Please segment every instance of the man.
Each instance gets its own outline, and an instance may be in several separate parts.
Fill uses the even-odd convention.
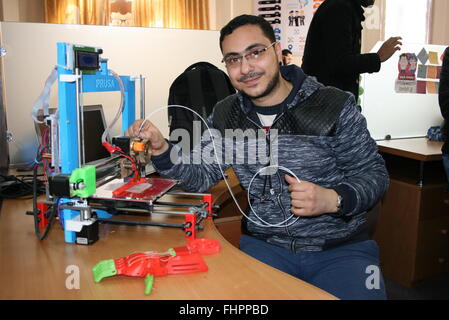
[[[272,266],[310,283],[344,299],[384,299],[385,294],[382,276],[377,271],[373,287],[368,279],[370,267],[378,270],[378,255],[376,242],[367,239],[365,212],[376,203],[388,187],[388,176],[382,159],[377,152],[377,145],[370,137],[365,120],[356,107],[354,98],[338,89],[325,87],[306,75],[295,65],[279,67],[282,51],[269,23],[257,16],[243,15],[232,19],[221,31],[220,46],[229,77],[238,92],[217,103],[207,122],[223,137],[228,130],[255,131],[272,144],[276,143],[278,152],[271,153],[265,163],[249,163],[255,155],[249,154],[246,162],[237,161],[243,157],[237,150],[251,150],[255,139],[245,139],[232,149],[232,158],[237,160],[230,165],[219,160],[223,170],[231,165],[246,190],[251,183],[250,197],[253,209],[244,220],[247,231],[241,238],[240,248],[248,254]],[[184,156],[178,146],[169,145],[157,128],[148,121],[137,120],[128,130],[128,134],[151,140],[153,166],[163,175],[181,181],[184,189],[201,193],[218,182],[222,177],[217,163],[188,164],[190,159]],[[203,149],[210,151],[210,143],[204,140],[192,151],[191,159]],[[224,141],[215,149],[223,155],[229,141]],[[267,172],[255,173],[266,168],[274,169],[274,163],[280,167],[271,174]],[[299,181],[290,175],[287,170],[298,177]]]
[[[303,57],[302,68],[306,74],[317,77],[318,81],[328,86],[332,86],[353,93],[357,101],[359,93],[359,74],[378,72],[381,67],[381,63],[387,61],[401,47],[400,37],[393,37],[385,41],[377,53],[361,54],[361,41],[362,27],[361,22],[365,20],[363,8],[372,6],[376,0],[327,0],[320,5],[313,18],[307,36]]]
[[[444,165],[448,181],[449,181],[449,47],[444,51],[442,71],[440,76],[439,97],[439,103],[442,115],[444,119],[444,124],[442,132],[444,137],[444,143],[442,148],[443,160]]]
[[[287,49],[283,49],[282,52],[282,62],[284,66],[289,65],[292,63],[293,58],[292,53],[291,51]]]

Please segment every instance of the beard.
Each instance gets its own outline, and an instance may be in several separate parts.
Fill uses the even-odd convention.
[[[360,0],[361,7],[362,6],[366,8],[374,5],[375,1],[376,0]]]
[[[250,99],[259,99],[269,95],[278,85],[280,81],[279,76],[279,69],[278,67],[278,71],[274,73],[273,77],[272,77],[264,90],[260,93],[256,95],[251,95],[246,92],[243,90],[241,90],[242,94],[243,94]],[[259,73],[255,72],[256,73],[251,73],[240,78],[239,81],[244,81],[252,77],[263,75],[263,73]]]

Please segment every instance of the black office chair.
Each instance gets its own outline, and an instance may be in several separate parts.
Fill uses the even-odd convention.
[[[366,217],[367,219],[367,225],[369,237],[371,239],[373,238],[377,225],[381,207],[381,201],[379,201],[376,205],[369,210],[368,209]]]

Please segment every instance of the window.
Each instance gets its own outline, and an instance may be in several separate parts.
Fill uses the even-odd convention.
[[[431,12],[432,0],[385,0],[386,4],[385,12],[385,40],[392,36],[401,36],[404,43],[417,43],[424,44],[428,43],[429,37],[429,15]]]

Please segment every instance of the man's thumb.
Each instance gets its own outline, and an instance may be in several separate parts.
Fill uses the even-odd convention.
[[[284,175],[286,176],[284,176],[287,183],[290,184],[298,183],[298,181],[296,180],[297,179],[287,174]]]

